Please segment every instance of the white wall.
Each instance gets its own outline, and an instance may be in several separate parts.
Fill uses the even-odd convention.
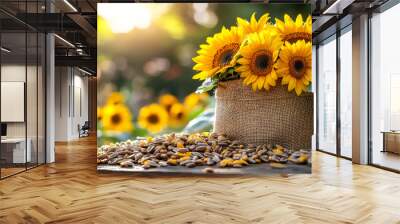
[[[12,64],[1,65],[1,81],[12,81],[25,82],[26,68],[24,63],[24,65]],[[7,137],[25,137],[25,122],[7,122]],[[36,73],[36,68],[32,66],[28,66],[27,68],[29,73],[33,71],[34,68]],[[5,110],[8,108],[1,108],[1,110]],[[27,93],[28,97],[32,94]],[[32,120],[29,117],[28,118],[28,120]],[[35,95],[36,97],[36,93],[35,91]]]
[[[56,127],[55,138],[56,141],[67,141],[76,139],[79,137],[78,128],[78,124],[83,125],[88,119],[88,78],[81,72],[75,68],[69,67],[56,67],[56,76],[55,107],[55,123]]]

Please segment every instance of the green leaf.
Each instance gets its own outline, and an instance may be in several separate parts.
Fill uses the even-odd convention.
[[[204,93],[212,90],[216,88],[217,86],[218,81],[217,79],[209,78],[204,81],[203,81],[202,85],[197,88],[196,93]]]

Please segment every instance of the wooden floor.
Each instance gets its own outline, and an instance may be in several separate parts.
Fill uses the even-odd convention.
[[[313,154],[313,175],[295,175],[287,177],[211,178],[202,177],[156,178],[139,177],[117,174],[97,174],[95,165],[96,149],[94,138],[87,138],[84,140],[67,144],[57,144],[56,164],[40,167],[0,181],[0,223],[153,223],[320,223],[365,223],[378,224],[400,223],[400,175],[368,166],[353,165],[348,161],[318,152]]]
[[[8,168],[10,167],[4,168],[5,167],[1,168],[1,176],[2,178],[5,177],[21,172],[27,169],[24,168],[26,167],[20,168],[21,167],[15,168]]]

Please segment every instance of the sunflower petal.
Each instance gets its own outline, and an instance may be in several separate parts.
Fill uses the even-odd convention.
[[[291,91],[296,87],[296,79],[292,78],[294,79],[290,79],[288,87],[288,90]]]
[[[259,77],[257,81],[257,85],[258,89],[260,89],[264,86],[265,78],[266,77]]]
[[[298,14],[296,18],[295,24],[297,27],[301,27],[303,24],[303,19],[301,14]]]

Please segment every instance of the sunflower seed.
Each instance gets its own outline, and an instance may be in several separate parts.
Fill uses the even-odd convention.
[[[119,165],[123,167],[127,167],[135,165],[141,165],[146,169],[154,167],[173,165],[179,165],[189,167],[207,165],[212,166],[217,165],[221,167],[241,167],[249,164],[264,163],[287,163],[306,164],[311,162],[311,154],[309,150],[301,149],[297,151],[290,150],[281,145],[265,144],[261,145],[247,144],[237,140],[231,140],[226,135],[214,133],[207,134],[207,135],[199,133],[195,134],[177,134],[173,133],[153,138],[139,138],[134,141],[130,140],[113,144],[98,147],[97,162],[102,164]]]
[[[214,169],[213,169],[209,167],[205,168],[202,170],[202,172],[207,173],[214,173]]]

